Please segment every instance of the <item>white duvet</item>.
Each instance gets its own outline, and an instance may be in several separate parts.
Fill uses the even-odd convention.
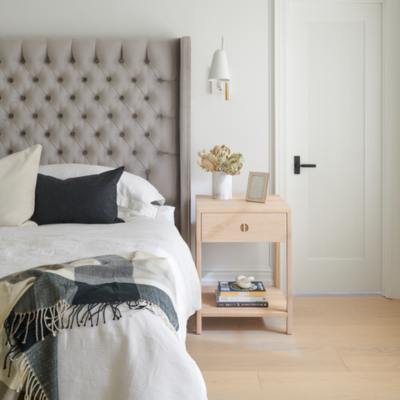
[[[95,328],[84,327],[62,332],[59,337],[59,378],[60,400],[160,400],[205,400],[207,396],[203,379],[197,366],[186,351],[185,344],[187,318],[200,307],[200,285],[189,249],[171,222],[139,217],[128,223],[105,225],[90,225],[72,224],[0,228],[0,277],[35,266],[63,262],[85,257],[112,254],[127,255],[138,249],[168,259],[175,282],[176,296],[173,300],[179,319],[180,328],[178,334],[170,329],[161,318],[146,310],[125,313],[123,318]]]

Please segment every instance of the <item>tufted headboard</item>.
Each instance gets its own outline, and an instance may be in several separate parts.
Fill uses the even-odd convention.
[[[126,170],[149,180],[167,198],[167,203],[176,207],[176,222],[185,240],[189,242],[190,200],[190,148],[190,37],[179,39],[156,40],[134,39],[0,39],[0,157],[38,143],[43,145],[42,163],[84,163],[111,166],[125,166]]]

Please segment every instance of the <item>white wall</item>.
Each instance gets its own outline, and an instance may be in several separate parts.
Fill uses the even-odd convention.
[[[386,0],[384,4],[384,28],[383,32],[384,40],[384,62],[383,66],[384,74],[384,105],[383,109],[384,117],[384,139],[383,143],[384,169],[383,177],[384,183],[383,201],[384,207],[383,211],[384,231],[383,249],[384,253],[383,288],[384,294],[389,297],[400,298],[400,215],[399,211],[400,199],[400,111],[400,0]]]
[[[241,176],[234,178],[234,192],[245,192],[248,170],[269,170],[268,149],[268,10],[269,0],[53,0],[0,0],[0,35],[86,36],[158,36],[175,37],[187,35],[192,37],[192,193],[210,193],[211,176],[201,171],[195,162],[198,150],[211,147],[215,144],[224,143],[243,153],[246,160],[244,171]],[[209,245],[204,254],[205,269],[210,266],[218,268],[222,265],[242,270],[244,266],[253,265],[256,269],[266,262],[266,250],[258,245],[234,246]],[[207,74],[213,51],[218,47],[222,33],[225,38],[225,46],[228,54],[233,76],[232,101],[226,103],[222,98],[210,95],[208,91]]]

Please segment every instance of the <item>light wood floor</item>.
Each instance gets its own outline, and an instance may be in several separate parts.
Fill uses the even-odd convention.
[[[260,319],[207,319],[204,323],[204,333],[199,336],[188,334],[188,349],[202,370],[207,384],[210,400],[252,400],[256,399],[275,400],[400,400],[400,301],[390,300],[379,297],[301,297],[294,300],[294,336],[265,331],[264,323],[276,329],[278,324]]]

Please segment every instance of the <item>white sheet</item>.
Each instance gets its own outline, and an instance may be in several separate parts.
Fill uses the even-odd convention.
[[[39,265],[68,261],[79,258],[109,254],[127,255],[136,249],[168,258],[175,279],[177,298],[173,299],[179,319],[180,328],[178,334],[172,332],[160,318],[147,311],[129,312],[118,322],[113,321],[95,329],[78,328],[61,334],[59,342],[60,400],[78,399],[119,400],[151,400],[155,399],[178,400],[182,399],[201,400],[206,399],[205,385],[201,373],[185,349],[186,326],[187,318],[200,307],[200,285],[190,251],[174,226],[168,222],[142,217],[138,217],[129,223],[106,225],[91,225],[71,224],[38,226],[27,226],[16,228],[0,228],[0,277],[5,275]]]

